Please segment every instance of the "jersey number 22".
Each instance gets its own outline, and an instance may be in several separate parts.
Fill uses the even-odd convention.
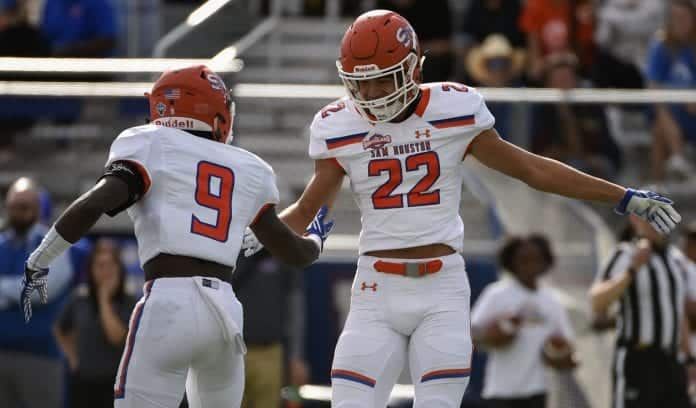
[[[374,209],[392,209],[404,207],[404,195],[406,196],[406,202],[408,207],[435,205],[440,203],[440,190],[428,191],[434,184],[440,176],[440,165],[437,153],[432,151],[407,156],[405,162],[406,171],[417,171],[421,166],[426,166],[426,173],[411,189],[407,194],[391,194],[403,182],[402,162],[398,159],[379,159],[370,161],[368,167],[368,176],[380,176],[382,172],[388,172],[389,177],[372,195],[372,201]]]
[[[195,214],[192,214],[191,223],[191,232],[220,242],[226,242],[228,238],[232,214],[232,196],[235,180],[234,172],[229,168],[205,161],[200,161],[197,166],[197,171],[195,195],[196,202],[200,205],[216,212],[216,220],[214,224],[210,224],[200,220]],[[211,188],[214,179],[218,185],[218,188]]]

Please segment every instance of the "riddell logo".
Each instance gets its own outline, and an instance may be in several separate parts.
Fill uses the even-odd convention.
[[[387,144],[392,142],[391,136],[389,135],[374,134],[366,139],[362,143],[364,150],[381,148]]]
[[[365,73],[379,70],[379,67],[375,64],[370,64],[368,65],[361,65],[355,66],[353,72],[356,73]]]
[[[159,118],[154,121],[154,124],[161,126],[168,127],[186,129],[193,129],[196,127],[193,120],[189,119],[165,118]]]

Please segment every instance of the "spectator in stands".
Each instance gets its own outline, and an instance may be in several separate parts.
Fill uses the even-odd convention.
[[[589,70],[593,62],[594,50],[594,30],[593,19],[594,8],[592,0],[527,0],[524,6],[520,20],[520,28],[527,34],[529,55],[529,72],[531,79],[538,80],[542,77],[544,57],[550,54],[562,52],[571,52],[579,56],[580,68],[583,73]]]
[[[0,0],[0,57],[10,56],[25,57],[40,57],[49,55],[49,48],[47,43],[36,28],[29,24],[27,19],[26,0]],[[3,130],[3,134],[0,138],[0,163],[12,159],[14,142],[16,135],[29,129],[36,120],[32,118],[4,117],[0,119],[0,126]],[[17,80],[17,74],[6,75],[0,75],[0,80]],[[0,103],[10,103],[11,101],[4,100]]]
[[[686,278],[687,286],[687,304],[686,311],[689,323],[690,335],[690,347],[693,352],[696,352],[696,221],[693,221],[685,228],[683,236],[684,240],[682,249],[687,259],[685,268],[689,271]],[[690,376],[689,394],[693,405],[696,400],[696,378]]]
[[[567,314],[550,289],[540,282],[540,278],[547,273],[553,265],[554,257],[547,239],[541,235],[531,235],[527,237],[512,237],[503,246],[499,256],[500,265],[512,276],[487,287],[474,305],[472,313],[472,335],[476,344],[487,348],[488,354],[483,395],[490,403],[490,408],[545,408],[548,387],[545,366],[562,370],[574,368],[576,364],[572,347],[573,331]]]
[[[465,58],[469,50],[479,46],[492,34],[502,35],[513,48],[522,48],[526,47],[526,40],[524,34],[520,31],[518,23],[521,10],[520,0],[478,0],[473,2],[465,15],[462,28],[465,50],[464,54]]]
[[[652,88],[691,89],[696,87],[696,6],[691,0],[670,0],[665,27],[650,47],[647,64],[647,78]],[[654,142],[652,150],[652,176],[657,180],[662,180],[665,176],[665,172],[683,178],[687,178],[694,173],[693,167],[685,157],[685,142],[696,143],[696,104],[671,104],[669,105],[657,105],[655,109],[654,128]]]
[[[685,255],[693,262],[696,263],[696,221],[692,221],[687,227],[684,234],[685,237],[684,250]]]
[[[242,408],[262,408],[279,406],[284,374],[287,370],[289,384],[296,386],[303,385],[309,381],[309,370],[304,358],[304,300],[300,272],[283,265],[269,255],[266,249],[250,257],[239,257],[238,264],[232,279],[233,288],[245,310],[244,321],[244,338],[247,346],[245,387]]]
[[[474,86],[497,87],[520,86],[525,64],[525,52],[521,49],[514,49],[503,34],[492,34],[483,41],[482,45],[473,48],[468,54],[466,61],[466,68]],[[503,135],[510,135],[512,132],[509,126],[511,104],[493,102],[487,105],[495,117],[497,130]]]
[[[486,38],[492,34],[499,34],[505,37],[510,44],[516,48],[526,46],[526,40],[524,34],[519,30],[518,21],[520,16],[521,10],[520,0],[482,0],[473,2],[466,14],[463,26],[463,31],[470,41],[474,45],[483,43]]]
[[[427,1],[411,0],[377,0],[376,4],[378,9],[387,9],[398,13],[410,22],[417,33],[428,62],[424,64],[423,73],[424,82],[431,82],[446,81],[451,79],[453,65],[452,42],[453,29],[452,24],[452,14],[448,0],[431,0]]]
[[[688,274],[684,255],[646,222],[634,216],[630,216],[631,227],[626,238],[632,235],[633,239],[619,243],[603,268],[599,270],[589,293],[593,312],[604,320],[609,314],[610,306],[618,302],[619,308],[616,329],[617,336],[613,372],[613,407],[689,407],[685,370],[679,355],[684,354],[688,361],[693,361],[688,340],[688,326],[684,311],[689,290],[686,278]]]
[[[110,0],[45,0],[41,22],[41,29],[45,36],[50,42],[53,56],[60,57],[104,57],[112,55],[117,43],[117,27],[115,10]]]
[[[38,223],[39,209],[39,196],[36,184],[28,178],[20,178],[9,188],[6,198],[6,204],[8,225],[0,234],[0,405],[5,407],[40,408],[60,408],[63,401],[63,366],[58,348],[52,334],[52,327],[69,293],[74,274],[69,252],[58,258],[51,268],[48,285],[49,303],[44,305],[35,300],[34,319],[30,324],[25,324],[19,303],[19,287],[24,274],[24,263],[28,256],[39,244],[47,231],[46,227]],[[40,372],[40,378],[35,377]]]
[[[606,116],[602,106],[593,104],[571,104],[564,102],[553,104],[546,104],[535,106],[532,117],[531,150],[536,153],[563,161],[596,176],[610,178],[615,175],[620,165],[620,151],[609,132]],[[579,87],[580,81],[577,71],[577,59],[571,54],[552,54],[545,59],[545,87],[569,90]]]
[[[602,87],[625,88],[642,88],[644,83],[642,74],[650,40],[662,24],[664,6],[663,2],[652,0],[608,0],[603,3],[597,14],[597,25],[595,37],[598,48],[593,73],[593,79],[595,86]]]
[[[129,317],[136,302],[135,298],[124,291],[125,268],[121,260],[118,247],[110,241],[102,240],[97,242],[87,261],[87,288],[77,288],[57,321],[54,332],[59,345],[68,362],[71,373],[70,408],[104,408],[113,407],[113,387],[127,332]]]
[[[49,55],[49,47],[39,31],[29,23],[27,19],[26,0],[0,0],[0,56],[33,57]]]

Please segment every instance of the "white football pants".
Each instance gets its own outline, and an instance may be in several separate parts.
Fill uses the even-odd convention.
[[[408,357],[415,394],[414,408],[458,408],[468,383],[471,366],[472,348],[469,313],[470,290],[463,259],[458,253],[439,258],[443,263],[442,269],[437,273],[415,278],[377,272],[373,266],[376,261],[407,262],[403,259],[389,259],[361,256],[352,288],[350,311],[335,351],[332,369],[332,408],[385,408],[390,393]],[[432,259],[411,260],[424,263]]]
[[[193,277],[189,278],[164,278],[146,282],[143,296],[137,304],[131,316],[125,348],[115,383],[115,408],[177,408],[186,389],[189,405],[193,408],[237,408],[241,405],[244,383],[244,358],[245,348],[242,337],[242,308],[229,284],[214,278]]]

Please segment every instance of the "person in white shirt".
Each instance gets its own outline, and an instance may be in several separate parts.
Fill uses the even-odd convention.
[[[573,369],[576,364],[573,353],[572,340],[574,336],[567,314],[550,289],[539,282],[540,278],[547,273],[553,264],[554,258],[548,241],[543,235],[531,235],[527,237],[514,237],[509,239],[500,251],[500,265],[511,274],[511,278],[503,279],[487,287],[473,307],[472,316],[472,335],[476,345],[488,350],[488,359],[484,382],[483,396],[494,408],[545,408],[547,392],[546,366],[558,369]]]

